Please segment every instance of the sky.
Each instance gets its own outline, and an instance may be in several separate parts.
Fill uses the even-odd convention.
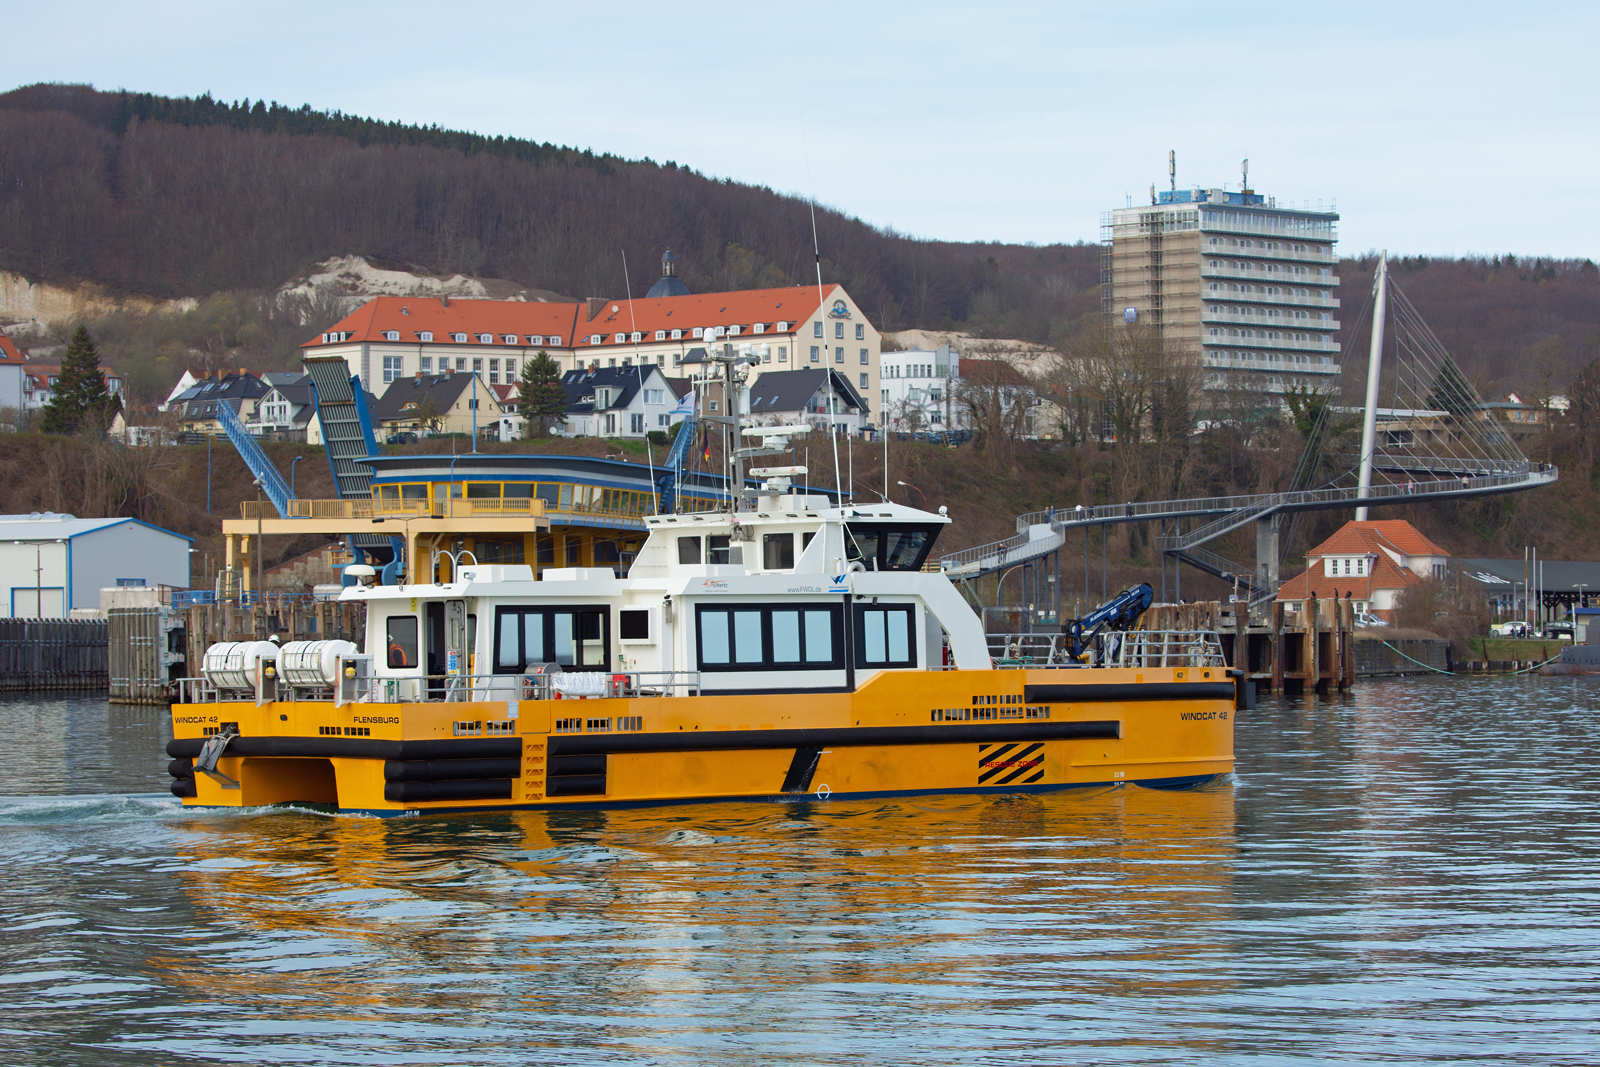
[[[60,0],[8,10],[7,88],[46,80],[176,95],[256,99],[549,142],[687,165],[703,173],[796,194],[905,235],[934,239],[1048,243],[1098,240],[1100,214],[1167,185],[1167,151],[1176,151],[1178,185],[1239,188],[1241,159],[1249,158],[1251,187],[1284,203],[1338,209],[1341,251],[1441,255],[1502,253],[1600,259],[1600,213],[1589,203],[1600,168],[1593,44],[1600,36],[1600,4],[1370,3],[1291,5],[945,3],[895,4],[607,3],[346,3],[297,0],[130,4]]]

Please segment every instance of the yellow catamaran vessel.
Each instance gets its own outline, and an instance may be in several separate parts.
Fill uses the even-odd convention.
[[[1151,590],[1141,585],[1053,635],[989,635],[947,576],[924,567],[947,516],[891,503],[843,506],[791,484],[803,467],[752,470],[766,481],[724,511],[647,517],[645,540],[623,578],[613,569],[477,562],[469,550],[435,549],[428,581],[378,585],[373,567],[349,568],[360,580],[341,595],[366,607],[365,641],[221,642],[205,651],[201,676],[184,680],[173,714],[172,790],[187,805],[238,807],[294,802],[385,815],[487,808],[644,804],[741,798],[852,797],[941,792],[1031,792],[1124,783],[1177,788],[1233,770],[1232,720],[1239,686],[1216,633],[1137,630]],[[759,429],[767,446],[742,452],[773,455],[788,427]],[[737,422],[730,454],[742,454]]]

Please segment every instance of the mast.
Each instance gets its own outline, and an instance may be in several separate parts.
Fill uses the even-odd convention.
[[[1376,289],[1363,426],[1359,480],[1359,495],[1365,496],[1371,486],[1375,441],[1376,410],[1379,398],[1381,363],[1387,301],[1386,249],[1380,255],[1375,283]],[[1369,509],[1364,505],[1356,509],[1355,521],[1367,521]]]

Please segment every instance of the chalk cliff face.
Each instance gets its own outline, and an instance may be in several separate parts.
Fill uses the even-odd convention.
[[[311,296],[318,292],[349,299],[354,307],[374,296],[391,295],[534,301],[566,301],[570,298],[500,279],[481,279],[459,274],[444,277],[375,266],[362,256],[335,257],[318,264],[309,275],[288,281],[279,287],[280,294]],[[19,274],[0,271],[0,322],[23,323],[33,321],[51,323],[96,317],[115,312],[156,313],[191,310],[198,305],[198,297],[164,300],[135,295],[115,295],[94,282],[83,282],[74,287],[32,281]]]
[[[96,317],[116,311],[157,312],[189,310],[196,305],[196,299],[160,300],[137,296],[113,296],[96,283],[84,282],[71,288],[31,281],[18,274],[0,271],[0,322],[37,322],[46,323]]]

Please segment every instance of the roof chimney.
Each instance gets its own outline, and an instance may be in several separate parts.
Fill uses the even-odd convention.
[[[596,318],[608,302],[607,298],[593,297],[588,297],[587,302],[588,320],[591,321]]]
[[[441,294],[439,297],[441,304],[444,308],[449,308],[449,300],[447,295]]]

